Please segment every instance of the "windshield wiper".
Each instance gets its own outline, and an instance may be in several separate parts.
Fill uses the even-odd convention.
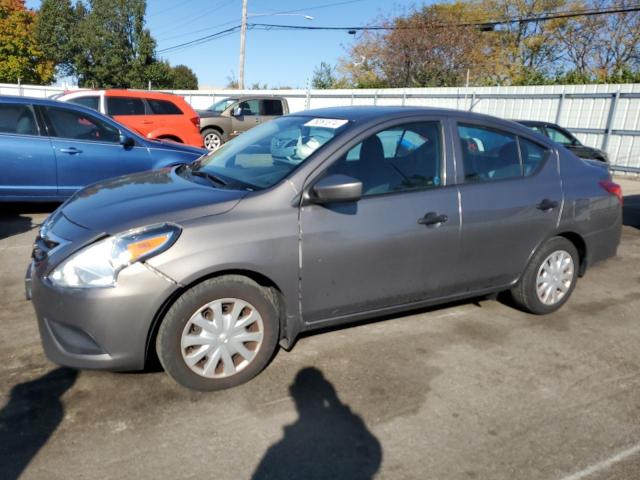
[[[208,179],[209,181],[217,186],[219,185],[224,187],[228,185],[228,182],[217,176],[208,172],[199,170],[190,170],[191,175],[200,177]]]

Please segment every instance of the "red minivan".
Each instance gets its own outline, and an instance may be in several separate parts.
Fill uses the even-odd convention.
[[[165,139],[200,147],[204,146],[200,131],[200,118],[190,105],[180,96],[167,93],[140,90],[108,89],[106,90],[82,90],[64,93],[57,100],[83,105],[92,108],[110,116],[124,125],[139,132],[148,138],[155,139]]]

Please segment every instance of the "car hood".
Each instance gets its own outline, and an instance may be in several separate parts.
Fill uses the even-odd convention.
[[[207,110],[197,110],[198,115],[202,118],[207,118],[218,117],[220,116],[220,112],[216,112]]]
[[[61,213],[74,224],[96,232],[115,234],[129,229],[157,223],[169,222],[178,223],[195,218],[225,213],[233,208],[247,193],[246,191],[219,189],[190,181],[175,173],[180,166],[119,177],[91,185],[79,191],[62,206]]]
[[[158,140],[146,139],[148,148],[150,148],[167,150],[180,152],[193,153],[195,158],[209,152],[205,149],[187,145],[169,140]]]

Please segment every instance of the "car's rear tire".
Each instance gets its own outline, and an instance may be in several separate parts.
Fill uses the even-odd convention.
[[[183,293],[169,309],[160,326],[156,342],[158,358],[166,372],[178,383],[188,388],[204,391],[220,390],[242,384],[257,375],[269,362],[277,346],[279,324],[278,313],[271,291],[248,278],[236,275],[227,275],[203,281]]]
[[[207,128],[202,131],[202,135],[203,141],[205,148],[211,151],[214,151],[221,147],[224,142],[223,134],[217,130],[212,128]]]
[[[527,312],[540,315],[550,313],[559,309],[569,299],[577,281],[579,265],[579,256],[576,248],[568,239],[561,237],[553,237],[547,241],[535,252],[519,281],[511,290],[512,299],[518,307]]]

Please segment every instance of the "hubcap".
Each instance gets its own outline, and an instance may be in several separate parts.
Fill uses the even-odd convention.
[[[205,135],[204,139],[204,143],[205,147],[209,150],[214,150],[218,149],[221,145],[221,140],[219,136],[217,134],[213,133],[209,133]]]
[[[213,301],[199,308],[191,317],[185,326],[181,338],[181,349],[182,357],[188,367],[194,372],[201,376],[208,378],[222,378],[231,376],[245,369],[253,360],[261,347],[264,334],[264,328],[263,321],[258,311],[248,302],[234,298],[226,298]]]
[[[571,256],[567,251],[559,250],[550,254],[543,262],[538,271],[536,285],[536,289],[538,298],[544,305],[553,305],[562,300],[569,290],[573,281],[574,273],[574,263]]]

